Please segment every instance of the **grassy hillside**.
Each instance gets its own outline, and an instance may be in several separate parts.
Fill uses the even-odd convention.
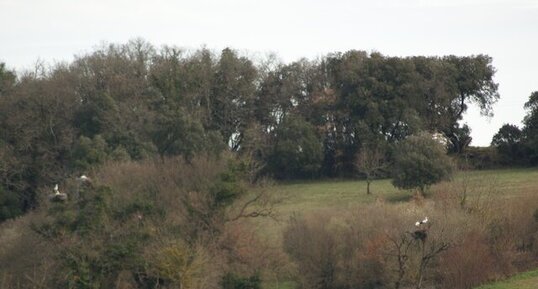
[[[475,289],[534,289],[538,288],[538,270],[527,272],[515,276],[507,280],[486,285],[481,286]]]
[[[294,214],[303,214],[319,210],[333,209],[342,210],[353,208],[361,204],[366,204],[381,201],[389,203],[396,203],[408,201],[413,197],[414,193],[408,190],[401,190],[393,186],[390,179],[380,179],[372,182],[371,187],[372,194],[366,195],[366,182],[362,180],[335,180],[315,181],[293,182],[281,183],[271,188],[271,194],[280,201],[275,207],[280,223],[269,219],[259,219],[253,220],[254,225],[258,228],[261,234],[268,235],[280,240],[281,231],[289,217]],[[538,179],[538,169],[533,168],[529,169],[511,169],[459,172],[452,181],[439,184],[430,188],[427,198],[435,197],[438,193],[468,190],[469,195],[467,202],[471,203],[480,199],[495,198],[514,198],[523,197],[534,194],[538,194],[538,187],[536,183]]]
[[[346,180],[338,181],[331,180],[327,181],[315,181],[282,183],[273,188],[273,194],[281,199],[278,209],[281,214],[286,215],[293,212],[305,212],[318,209],[329,208],[348,208],[358,204],[369,203],[381,200],[392,203],[410,200],[414,193],[406,190],[399,190],[392,185],[390,179],[375,180],[371,186],[373,194],[366,195],[366,182],[361,180],[353,181]],[[453,181],[444,183],[434,186],[430,189],[430,194],[437,192],[449,190],[463,190],[466,186],[471,197],[477,197],[482,191],[486,191],[498,198],[512,198],[537,193],[538,189],[535,182],[538,178],[538,169],[504,169],[500,170],[470,171],[456,175]]]
[[[345,210],[361,204],[366,204],[381,201],[389,203],[395,203],[408,201],[413,197],[414,193],[408,190],[401,190],[393,186],[390,179],[380,179],[372,182],[371,187],[372,194],[366,195],[366,182],[362,180],[336,180],[288,182],[278,184],[271,188],[271,194],[280,202],[275,206],[279,219],[284,222],[275,223],[271,220],[265,219],[254,220],[255,225],[265,234],[269,234],[278,237],[281,228],[292,214],[303,214],[318,210],[331,209]],[[535,182],[538,178],[538,169],[533,168],[529,169],[513,169],[491,170],[459,172],[452,181],[439,184],[434,186],[430,189],[427,197],[433,197],[438,193],[466,190],[469,194],[467,202],[471,202],[491,197],[496,198],[518,198],[538,193],[538,187]]]

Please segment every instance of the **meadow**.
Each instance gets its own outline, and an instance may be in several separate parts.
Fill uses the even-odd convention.
[[[358,205],[382,202],[395,204],[410,201],[415,193],[410,190],[401,190],[393,186],[390,179],[379,179],[373,181],[371,185],[372,194],[366,194],[366,180],[337,180],[284,182],[276,184],[270,188],[270,193],[277,201],[275,208],[277,215],[277,221],[265,219],[254,220],[258,227],[264,232],[279,235],[278,231],[292,214],[302,214],[320,210],[332,209],[343,210],[353,208]],[[510,199],[524,197],[538,194],[538,168],[520,168],[518,169],[478,170],[458,172],[451,181],[445,182],[432,186],[426,195],[426,199],[434,197],[437,192],[448,190],[469,190],[469,202],[487,198],[506,198]]]
[[[281,247],[283,234],[289,224],[289,220],[295,216],[323,214],[338,214],[342,212],[351,211],[381,204],[385,206],[404,209],[417,202],[433,203],[442,201],[446,196],[447,192],[456,194],[459,199],[465,191],[467,204],[471,207],[490,202],[496,202],[501,200],[514,201],[531,199],[538,194],[538,169],[512,169],[461,171],[456,174],[451,181],[444,182],[431,187],[423,200],[416,200],[414,191],[406,190],[401,190],[393,186],[390,179],[382,179],[376,180],[371,184],[372,194],[366,194],[366,182],[361,180],[329,180],[319,181],[285,182],[276,184],[270,188],[271,193],[278,201],[274,208],[277,213],[277,221],[267,218],[257,218],[250,221],[250,225],[262,236],[266,237],[275,247]],[[511,281],[497,283],[500,285],[488,285],[479,289],[488,289],[537,288],[536,272],[525,273]],[[293,282],[285,280],[266,282],[264,288],[287,289],[297,288]],[[432,210],[431,206],[423,211]]]
[[[392,203],[410,200],[414,193],[407,190],[401,190],[393,186],[390,179],[380,179],[372,182],[371,187],[373,194],[366,195],[366,182],[361,180],[336,180],[281,183],[272,188],[272,193],[281,197],[283,201],[279,208],[284,213],[292,211],[306,211],[330,207],[344,208],[358,204],[370,203],[380,199]],[[499,193],[492,196],[499,198],[511,198],[538,192],[538,169],[499,169],[501,170],[467,171],[461,171],[451,181],[432,186],[430,190],[430,195],[449,185],[466,185],[470,187],[483,186],[495,187]]]

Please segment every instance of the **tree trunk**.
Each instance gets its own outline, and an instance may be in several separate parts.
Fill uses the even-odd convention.
[[[367,180],[367,195],[370,195],[371,194],[370,187],[371,181],[368,177]]]
[[[425,258],[425,252],[426,240],[424,239],[421,244],[422,248],[421,249],[421,260],[419,268],[419,272],[418,272],[416,289],[420,289],[422,288],[422,284],[424,272],[427,262],[428,259]]]
[[[416,289],[420,289],[422,288],[423,272],[422,273],[423,269],[421,267],[420,269],[419,276],[417,284]]]

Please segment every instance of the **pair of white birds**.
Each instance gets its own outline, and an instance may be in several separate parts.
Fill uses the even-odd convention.
[[[415,224],[415,226],[419,227],[420,226],[427,223],[428,221],[428,217],[426,217],[421,221],[417,221]]]
[[[76,179],[80,181],[83,182],[88,182],[91,180],[85,175],[82,175]],[[61,195],[63,193],[60,193],[59,189],[59,185],[57,184],[55,184],[54,190],[54,194],[57,196]]]

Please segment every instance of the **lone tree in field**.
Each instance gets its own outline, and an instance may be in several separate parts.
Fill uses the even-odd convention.
[[[396,145],[394,153],[394,161],[392,174],[393,176],[393,183],[396,187],[404,189],[418,189],[423,197],[425,189],[431,185],[450,178],[453,171],[453,165],[450,158],[447,156],[445,147],[438,141],[432,138],[432,135],[427,133],[419,133],[421,134],[409,136],[407,139]]]
[[[364,174],[366,178],[367,186],[366,190],[367,194],[371,194],[370,185],[373,179],[377,177],[380,172],[381,171],[386,168],[387,164],[385,158],[385,154],[381,149],[377,148],[363,147],[357,155],[355,161],[355,165],[360,174]]]

